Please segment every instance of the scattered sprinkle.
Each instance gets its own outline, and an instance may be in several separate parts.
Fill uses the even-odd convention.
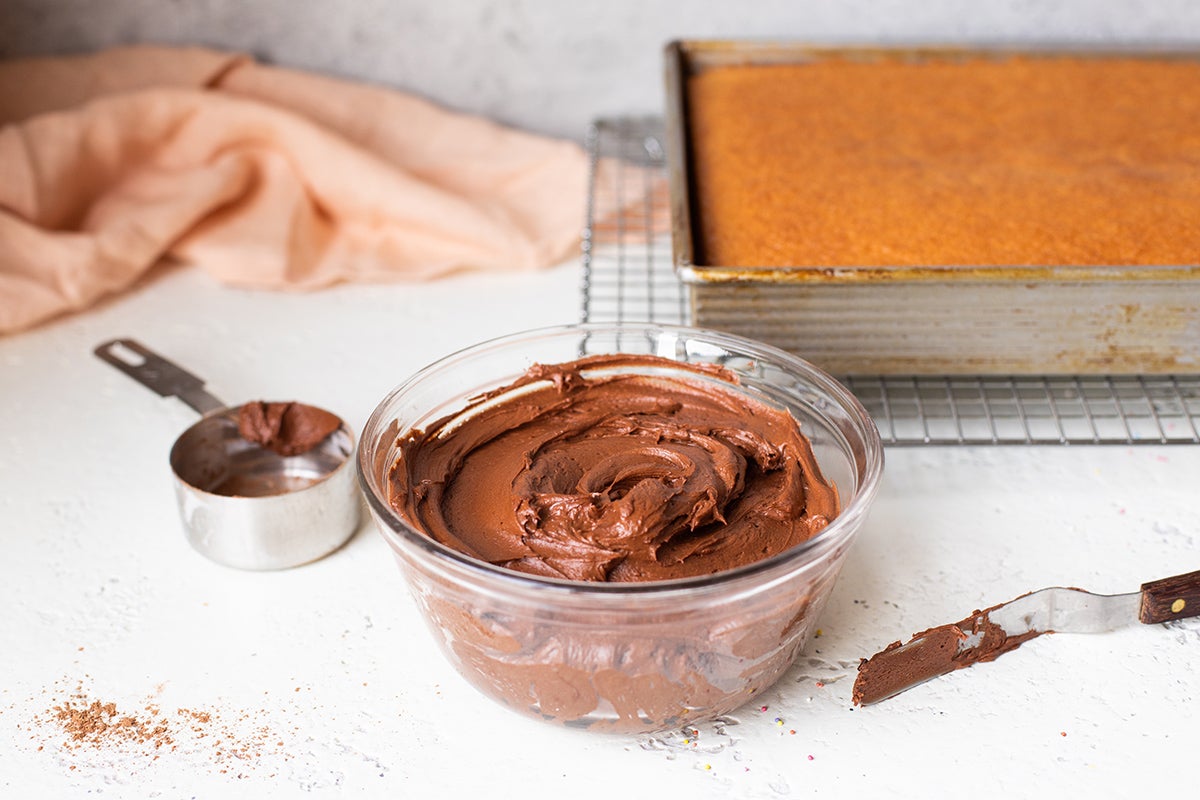
[[[790,729],[789,732],[790,735],[796,735],[796,730],[794,729]]]
[[[1067,732],[1065,731],[1061,731],[1060,734],[1061,737],[1065,737],[1067,736]]]
[[[760,708],[760,712],[765,712],[769,709],[767,705],[762,705]]]
[[[823,688],[825,685],[824,681],[822,681],[818,680],[817,682],[816,680],[816,686],[819,688]]]
[[[776,717],[774,720],[777,726],[781,726],[784,724],[784,720],[780,717]]]
[[[814,756],[810,754],[810,755],[807,756],[807,760],[809,761],[813,761],[814,760]]]

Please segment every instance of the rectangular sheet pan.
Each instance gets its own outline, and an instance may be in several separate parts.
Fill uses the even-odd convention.
[[[1200,372],[1200,253],[1191,263],[1161,266],[920,266],[830,267],[825,265],[740,267],[696,264],[686,81],[695,72],[731,64],[795,63],[825,58],[940,58],[1007,54],[1105,57],[1108,53],[1075,50],[815,48],[798,44],[724,41],[680,41],[669,44],[665,54],[667,147],[673,262],[686,293],[692,323],[756,338],[798,353],[835,374],[1042,374],[1167,374]],[[1121,55],[1196,58],[1196,53],[1136,53],[1112,51]]]

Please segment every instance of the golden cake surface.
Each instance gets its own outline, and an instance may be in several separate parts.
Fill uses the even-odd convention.
[[[822,60],[799,64],[710,67],[688,77],[686,88],[698,265],[737,267],[774,266],[944,266],[1175,265],[1200,263],[1200,62],[1170,57],[974,56],[965,58]]]

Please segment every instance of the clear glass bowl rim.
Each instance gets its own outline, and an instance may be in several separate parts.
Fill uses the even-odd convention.
[[[854,535],[877,490],[883,467],[883,447],[879,432],[868,412],[851,392],[828,373],[799,356],[753,339],[708,329],[661,323],[625,323],[578,323],[525,330],[477,342],[434,360],[408,377],[381,400],[368,419],[359,438],[356,464],[360,486],[374,518],[385,523],[384,536],[393,548],[414,547],[433,558],[483,579],[515,590],[602,596],[660,595],[737,584],[762,574],[799,569],[817,562],[819,555]],[[804,378],[840,405],[854,423],[863,443],[863,466],[857,493],[832,522],[814,538],[772,557],[720,573],[662,581],[609,583],[548,578],[513,571],[475,559],[440,543],[404,522],[386,501],[384,481],[372,481],[374,451],[391,420],[385,418],[395,399],[431,375],[487,350],[538,338],[613,334],[619,336],[650,332],[670,333],[680,337],[700,338],[741,353],[766,359]],[[813,415],[824,416],[819,409],[812,408]]]

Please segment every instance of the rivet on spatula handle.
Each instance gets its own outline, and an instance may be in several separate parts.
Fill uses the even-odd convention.
[[[1146,583],[1141,586],[1141,601],[1138,620],[1147,624],[1164,622],[1196,616],[1200,616],[1200,570]]]

